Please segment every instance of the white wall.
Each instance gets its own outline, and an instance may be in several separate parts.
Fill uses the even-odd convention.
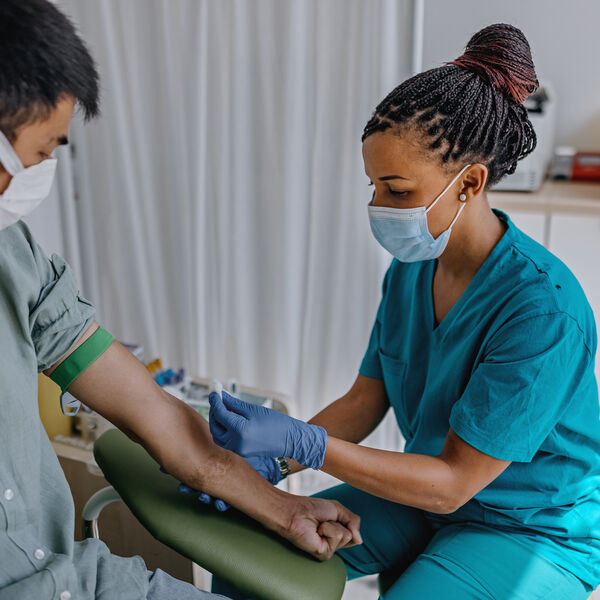
[[[558,97],[556,144],[566,144],[588,150],[600,148],[600,68],[598,64],[600,57],[600,2],[592,0],[504,0],[497,2],[475,0],[425,0],[425,19],[423,69],[429,69],[459,56],[473,33],[487,25],[498,22],[507,22],[520,28],[528,38],[539,79],[552,81]]]

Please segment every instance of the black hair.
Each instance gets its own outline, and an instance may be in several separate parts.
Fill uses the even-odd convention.
[[[64,96],[72,96],[88,120],[99,113],[99,79],[94,61],[71,21],[49,0],[0,0],[0,129],[13,142],[19,127],[33,121],[45,118]]]
[[[430,149],[437,153],[445,167],[478,162],[486,165],[488,169],[487,187],[497,183],[503,176],[514,172],[518,161],[533,151],[536,145],[536,136],[523,101],[539,87],[529,45],[523,33],[517,28],[508,24],[495,24],[482,29],[471,38],[462,56],[444,65],[413,76],[394,89],[376,108],[363,133],[363,141],[371,134],[392,128],[400,132],[411,130],[419,134]]]

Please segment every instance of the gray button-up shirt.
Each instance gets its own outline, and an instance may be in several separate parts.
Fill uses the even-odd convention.
[[[114,600],[145,599],[148,587],[146,567],[141,557],[123,558],[111,554],[105,544],[98,540],[74,541],[74,505],[68,484],[40,420],[37,402],[37,374],[59,360],[90,326],[94,317],[94,307],[79,295],[76,282],[69,266],[57,255],[48,260],[23,222],[0,231],[0,600],[84,600],[93,599]]]

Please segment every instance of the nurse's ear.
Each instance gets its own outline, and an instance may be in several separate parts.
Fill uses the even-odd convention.
[[[486,166],[480,163],[474,163],[463,173],[460,184],[459,191],[461,201],[468,202],[483,194],[488,176],[488,170]],[[464,199],[462,196],[464,193]]]

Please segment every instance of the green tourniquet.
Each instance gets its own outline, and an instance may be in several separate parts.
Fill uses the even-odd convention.
[[[505,213],[495,212],[507,228],[460,298],[439,324],[436,320],[432,293],[436,264],[434,260],[404,264],[394,260],[384,280],[383,296],[360,371],[361,375],[383,380],[390,404],[406,442],[404,452],[434,456],[440,455],[450,428],[464,441],[489,456],[512,462],[505,471],[458,510],[448,515],[428,514],[429,520],[438,527],[457,522],[480,524],[517,536],[541,555],[595,588],[600,582],[600,434],[598,390],[594,372],[597,337],[593,312],[577,279],[559,259],[516,227]]]
[[[123,558],[111,554],[106,545],[99,540],[74,541],[74,507],[71,492],[54,450],[40,421],[38,405],[38,373],[59,361],[90,327],[94,320],[95,308],[79,294],[75,277],[66,262],[56,255],[50,260],[36,243],[25,224],[21,222],[0,231],[0,415],[0,577],[0,600],[27,599],[59,600],[61,594],[68,591],[73,600],[145,600],[148,588],[146,565],[140,557]]]
[[[75,379],[104,353],[114,340],[114,336],[100,326],[88,339],[65,359],[53,372],[50,377],[61,389],[63,394]]]

